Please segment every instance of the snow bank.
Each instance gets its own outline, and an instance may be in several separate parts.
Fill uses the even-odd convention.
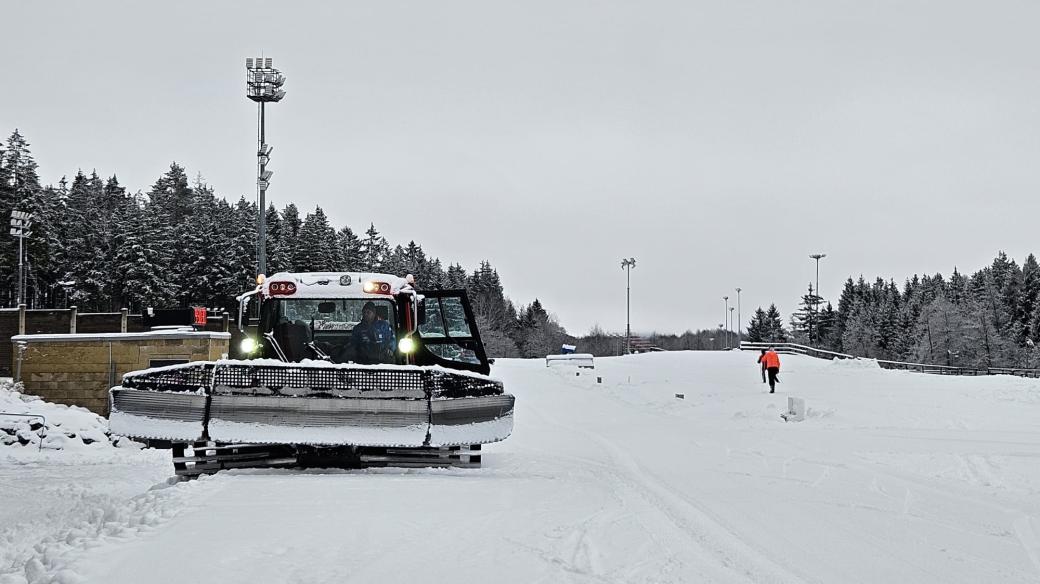
[[[838,370],[877,370],[881,368],[876,359],[860,358],[854,359],[834,359],[829,362],[830,368]]]
[[[120,436],[110,434],[106,419],[82,407],[50,403],[36,396],[22,394],[22,385],[5,378],[0,385],[0,446],[40,448],[46,449],[59,450],[108,447],[112,446],[138,448],[142,446]]]

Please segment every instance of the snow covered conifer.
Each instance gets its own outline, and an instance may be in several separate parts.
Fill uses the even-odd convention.
[[[768,342],[787,342],[788,338],[787,332],[783,325],[780,313],[775,304],[771,304],[766,313],[766,327],[763,333],[763,341]]]
[[[819,335],[818,312],[817,314],[819,304],[822,298],[814,293],[813,286],[810,282],[808,286],[808,293],[802,296],[799,310],[792,315],[792,333],[800,340],[807,341],[810,345],[814,345],[818,344]]]
[[[122,305],[134,311],[139,311],[150,306],[161,307],[167,305],[173,298],[177,288],[176,282],[168,281],[162,277],[168,268],[168,258],[160,240],[152,237],[155,232],[138,202],[134,201],[125,205],[122,209],[117,231],[115,235],[116,249],[115,265],[120,277],[120,295]]]
[[[362,257],[362,248],[361,241],[353,231],[348,226],[344,226],[337,234],[337,240],[342,260],[342,265],[341,269],[345,271],[361,271]]]
[[[302,222],[299,215],[299,211],[295,204],[289,203],[284,209],[282,213],[282,228],[278,245],[287,263],[283,268],[289,271],[302,271],[299,256],[299,239]]]
[[[446,273],[444,284],[444,289],[459,289],[466,288],[467,276],[465,269],[458,263],[450,265]]]
[[[389,245],[384,237],[380,235],[379,231],[375,228],[374,223],[370,223],[370,227],[366,230],[365,235],[361,242],[361,264],[363,271],[369,271],[376,272],[383,271],[385,261],[389,253]]]
[[[746,332],[746,339],[750,342],[761,342],[765,340],[765,334],[768,330],[768,326],[765,311],[760,307],[758,307],[747,327]]]
[[[323,210],[318,205],[313,213],[307,214],[299,233],[298,262],[300,271],[334,271],[340,269],[342,262],[335,230],[331,227]]]
[[[273,203],[268,206],[265,214],[266,230],[267,235],[266,240],[267,272],[271,274],[290,270],[290,263],[283,235],[283,220]]]

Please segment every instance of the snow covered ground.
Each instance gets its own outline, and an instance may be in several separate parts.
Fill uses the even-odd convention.
[[[508,441],[487,447],[482,470],[236,471],[182,483],[169,482],[168,453],[100,447],[38,453],[30,447],[0,447],[0,583],[275,582],[850,582],[1038,582],[1040,572],[1040,381],[1007,377],[959,378],[880,370],[868,362],[830,362],[786,356],[777,395],[766,394],[752,353],[656,353],[597,361],[596,371],[544,366],[544,361],[499,360],[493,371],[517,397],[515,433]],[[789,395],[805,398],[809,414],[804,422],[786,423],[779,419]]]

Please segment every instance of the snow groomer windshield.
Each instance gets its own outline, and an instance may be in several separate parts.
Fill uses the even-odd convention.
[[[396,326],[394,306],[390,300],[352,299],[278,299],[265,305],[264,320],[271,319],[274,338],[289,355],[301,358],[314,358],[307,346],[311,342],[334,362],[371,364],[396,362]]]

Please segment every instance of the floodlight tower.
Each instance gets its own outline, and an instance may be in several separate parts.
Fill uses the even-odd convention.
[[[258,104],[259,135],[257,156],[258,160],[258,222],[257,275],[266,274],[266,211],[265,196],[273,172],[266,169],[273,148],[265,142],[265,104],[280,101],[286,93],[281,87],[285,81],[284,75],[277,69],[273,68],[271,57],[246,58],[247,82],[247,97]]]
[[[742,336],[741,332],[742,328],[741,312],[740,307],[740,296],[742,289],[739,287],[735,288],[737,295],[737,323],[736,327],[737,341],[737,346],[739,347],[742,340]]]
[[[818,318],[819,302],[822,298],[819,292],[819,260],[826,257],[826,254],[822,253],[809,254],[810,259],[816,260],[816,289],[814,299],[814,310],[815,314],[814,317]],[[809,342],[811,346],[813,338],[811,326],[812,321],[810,320]],[[818,334],[818,327],[817,332]]]
[[[24,240],[31,235],[32,217],[31,213],[15,210],[11,212],[10,227],[10,234],[19,239],[18,260],[18,276],[17,305],[21,305],[24,301],[25,289],[24,264]]]
[[[725,331],[725,349],[729,349],[729,328],[728,324],[730,321],[730,313],[728,303],[729,296],[723,296],[726,308],[724,314],[724,319],[727,324]]]
[[[631,269],[636,266],[636,260],[633,258],[629,258],[621,260],[621,268],[627,272],[626,277],[626,349],[626,354],[631,354],[631,338],[630,315],[630,277]]]

